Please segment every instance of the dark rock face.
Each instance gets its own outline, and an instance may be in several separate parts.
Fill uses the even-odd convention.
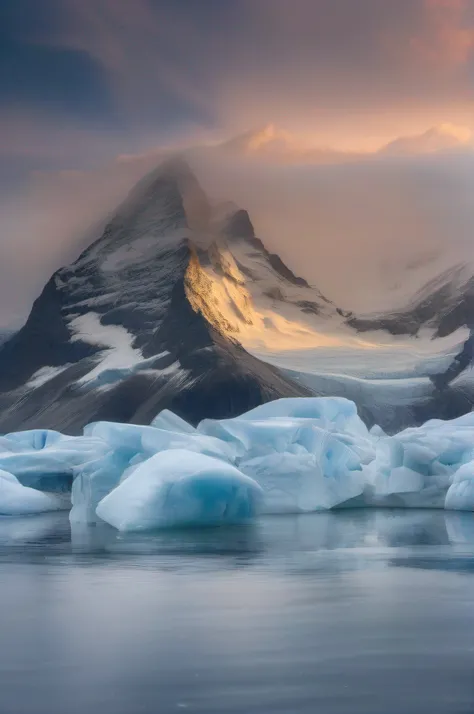
[[[261,403],[283,396],[305,396],[311,392],[246,352],[241,346],[211,326],[201,314],[192,308],[186,293],[186,276],[191,260],[196,258],[195,243],[201,242],[209,221],[210,208],[206,198],[186,164],[174,161],[141,180],[104,230],[102,236],[79,256],[75,263],[56,272],[44,288],[23,328],[0,347],[0,431],[45,427],[76,434],[89,421],[104,419],[147,424],[162,408],[169,408],[194,424],[206,417],[222,418],[236,415]],[[255,238],[247,213],[240,211],[229,219],[229,230]]]
[[[388,314],[372,316],[365,318],[351,316],[346,322],[360,333],[375,330],[383,330],[394,335],[417,335],[421,328],[427,327],[432,329],[434,338],[447,336],[463,326],[474,327],[474,278],[467,274],[463,266],[458,266],[443,273],[423,287],[406,307]]]
[[[241,209],[235,212],[230,218],[224,232],[226,238],[230,241],[234,238],[244,239],[260,253],[264,255],[275,272],[282,278],[289,283],[296,286],[310,288],[306,280],[295,275],[291,270],[281,259],[277,254],[270,253],[265,247],[261,240],[255,236],[254,229],[247,211]]]

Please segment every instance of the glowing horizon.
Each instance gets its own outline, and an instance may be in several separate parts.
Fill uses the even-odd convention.
[[[0,9],[4,59],[0,68],[0,205],[2,212],[1,265],[5,266],[0,287],[5,321],[19,320],[51,271],[69,258],[86,230],[116,206],[136,180],[156,165],[167,151],[231,143],[240,161],[222,155],[223,167],[211,166],[211,199],[215,193],[248,208],[263,238],[293,264],[330,283],[328,293],[345,288],[359,292],[361,283],[340,263],[336,248],[356,262],[359,254],[369,261],[375,242],[386,252],[385,260],[402,266],[407,244],[418,254],[438,252],[443,244],[466,244],[471,215],[467,197],[471,185],[467,166],[447,155],[472,155],[474,122],[474,0],[286,0],[41,0],[3,0]],[[437,185],[417,163],[419,157],[435,154]],[[388,169],[383,163],[398,155],[414,159]],[[376,180],[360,164],[371,163]],[[308,171],[306,178],[296,170],[301,163]],[[31,267],[24,265],[25,250],[31,259]],[[218,162],[209,155],[202,163]],[[395,255],[394,243],[404,256]],[[311,259],[302,260],[303,248]]]

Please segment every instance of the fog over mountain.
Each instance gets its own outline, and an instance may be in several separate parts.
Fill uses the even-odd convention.
[[[317,285],[338,304],[365,312],[401,303],[428,279],[452,265],[470,259],[474,218],[474,205],[471,200],[474,170],[474,156],[464,142],[462,151],[441,150],[425,152],[426,144],[441,138],[453,139],[454,129],[431,130],[417,138],[397,139],[387,148],[364,154],[312,147],[273,126],[225,141],[179,149],[189,162],[214,204],[231,201],[248,209],[258,235],[298,273]],[[102,222],[137,180],[176,150],[165,147],[139,154],[124,155],[92,171],[41,172],[33,176],[27,190],[9,198],[2,213],[1,265],[7,266],[0,285],[1,306],[0,326],[13,327],[24,321],[31,304],[50,272],[74,258],[86,244],[91,231]],[[458,127],[456,136],[466,137]]]
[[[139,181],[103,224],[94,226],[78,258],[53,273],[34,302],[25,325],[0,344],[0,428],[6,431],[22,428],[53,428],[75,433],[97,418],[144,424],[163,409],[170,409],[194,424],[207,417],[223,418],[237,415],[261,403],[288,396],[339,395],[354,400],[367,420],[391,429],[417,423],[427,416],[452,416],[466,412],[470,391],[437,402],[428,375],[448,361],[471,323],[474,278],[467,265],[441,274],[401,308],[364,316],[335,302],[315,283],[294,272],[284,258],[258,236],[248,209],[234,202],[214,203],[184,157],[169,157]],[[397,390],[389,384],[395,374]]]
[[[474,148],[474,139],[472,131],[468,128],[453,125],[448,123],[445,123],[432,127],[421,134],[401,137],[390,142],[384,147],[383,146],[380,152],[389,155],[405,155],[432,154],[434,153],[467,149],[472,151]]]
[[[137,180],[157,165],[164,152],[195,147],[189,160],[213,202],[231,201],[248,207],[259,235],[299,274],[321,285],[334,301],[369,309],[371,300],[390,305],[398,293],[416,289],[430,274],[463,258],[472,223],[472,165],[474,25],[471,0],[246,0],[228,3],[157,0],[3,0],[0,11],[4,57],[0,71],[0,234],[0,327],[18,325],[25,319],[32,301],[52,271],[75,258],[87,242],[83,236],[117,206]]]

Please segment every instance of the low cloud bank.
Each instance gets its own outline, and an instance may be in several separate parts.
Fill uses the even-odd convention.
[[[215,148],[188,149],[184,154],[213,202],[231,201],[248,210],[257,233],[269,249],[280,254],[283,260],[345,308],[360,311],[379,309],[402,301],[432,275],[450,264],[471,259],[474,218],[474,157],[470,152],[417,156],[364,158],[336,164],[281,164],[254,157],[240,157]],[[0,251],[0,326],[19,325],[26,317],[33,301],[52,272],[75,257],[83,247],[99,236],[102,224],[138,179],[163,159],[164,153],[158,150],[137,156],[122,156],[99,170],[87,172],[62,171],[35,174],[26,190],[2,207]]]

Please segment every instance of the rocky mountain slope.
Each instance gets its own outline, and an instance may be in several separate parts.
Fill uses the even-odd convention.
[[[232,210],[214,222],[209,202],[186,164],[175,159],[157,169],[138,184],[99,237],[74,263],[55,272],[34,304],[25,326],[0,347],[0,431],[46,426],[74,433],[91,420],[102,419],[147,423],[162,408],[169,408],[194,423],[205,417],[223,417],[238,414],[262,402],[282,396],[306,395],[310,392],[248,353],[239,343],[239,328],[252,322],[253,307],[243,284],[238,296],[240,269],[230,259],[225,240],[247,245],[275,275],[281,291],[295,301],[312,290],[254,237],[249,217],[244,211]],[[235,287],[233,300],[229,299],[222,311],[210,283],[219,272]],[[326,301],[308,302],[304,309],[319,310]],[[212,266],[211,279],[204,266]]]
[[[427,284],[404,309],[359,318],[340,309],[304,279],[295,275],[279,256],[270,252],[256,235],[249,214],[232,203],[213,207],[186,163],[173,158],[140,181],[98,237],[74,263],[57,271],[46,285],[23,328],[0,345],[0,432],[44,426],[76,434],[89,421],[104,419],[147,424],[161,410],[167,407],[194,424],[206,417],[222,418],[237,415],[263,402],[284,396],[339,395],[355,400],[368,423],[397,424],[399,428],[435,416],[456,415],[470,410],[472,394],[435,395],[427,373],[416,375],[419,394],[408,384],[409,397],[400,391],[398,383],[365,380],[362,367],[358,379],[346,378],[337,366],[336,354],[372,354],[379,339],[372,334],[366,344],[362,332],[390,333],[410,339],[426,329],[436,339],[471,323],[474,312],[474,278],[463,267],[452,268]],[[323,374],[290,364],[296,349],[310,356],[317,347],[329,348],[330,361]],[[289,365],[271,366],[279,352],[290,355]],[[394,388],[401,399],[395,415]],[[382,348],[387,375],[392,371]]]
[[[432,332],[433,338],[444,337],[463,327],[474,327],[474,278],[468,266],[459,265],[443,272],[431,280],[413,296],[407,305],[394,311],[378,315],[372,314],[365,317],[350,317],[348,323],[358,331],[363,332],[378,330],[383,330],[394,335],[407,335],[416,336],[424,327]]]

